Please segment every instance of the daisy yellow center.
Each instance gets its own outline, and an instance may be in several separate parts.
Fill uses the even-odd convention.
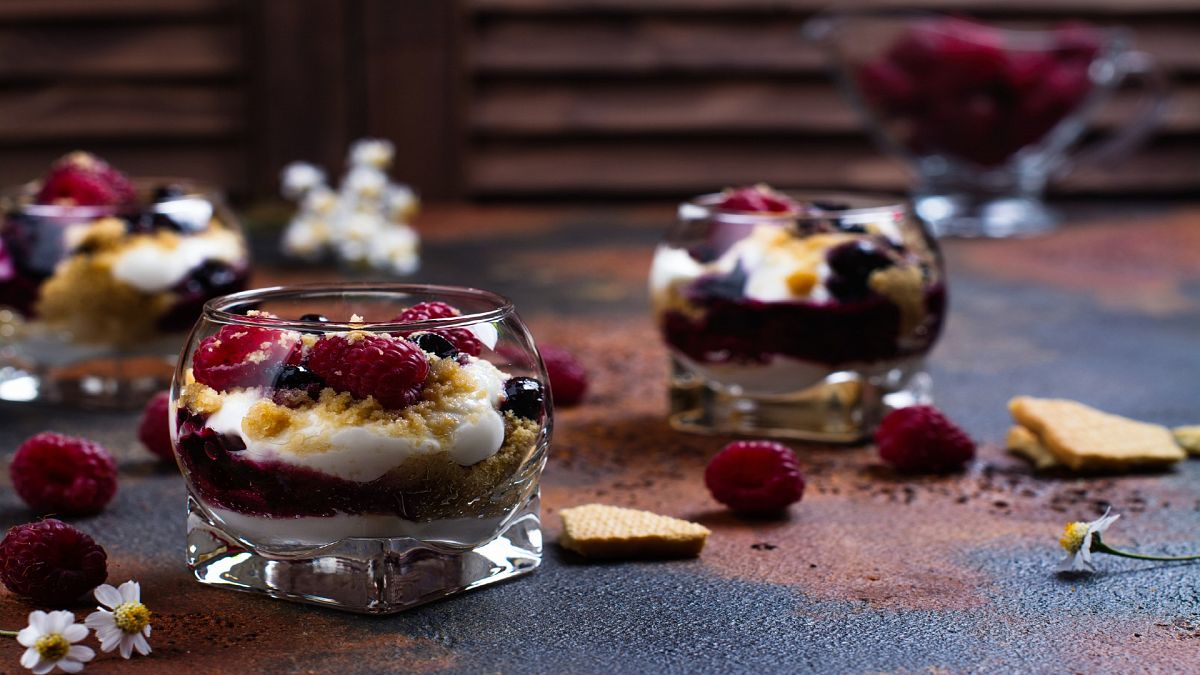
[[[115,625],[127,634],[133,634],[141,631],[150,623],[151,613],[146,606],[138,602],[127,602],[118,606],[113,612]]]
[[[47,661],[57,661],[63,659],[68,653],[70,648],[70,644],[66,638],[61,634],[57,633],[50,633],[42,636],[35,642],[34,647],[40,656]]]
[[[1071,553],[1075,553],[1079,551],[1082,546],[1084,538],[1088,530],[1088,524],[1083,522],[1073,522],[1067,524],[1060,539],[1060,544],[1062,548]]]

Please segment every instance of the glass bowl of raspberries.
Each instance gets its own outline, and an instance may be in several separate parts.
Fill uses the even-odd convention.
[[[420,285],[355,283],[341,285],[281,287],[248,291],[210,301],[187,342],[171,393],[171,433],[176,456],[189,488],[187,562],[201,583],[367,613],[395,612],[460,591],[532,571],[540,562],[539,480],[551,434],[551,400],[546,369],[527,330],[508,299],[477,289]]]
[[[104,407],[136,408],[170,383],[181,344],[207,300],[244,289],[250,269],[250,254],[239,223],[218,192],[190,181],[175,179],[131,179],[95,155],[76,151],[56,161],[43,178],[0,194],[0,401],[42,401]]]
[[[1148,136],[1165,110],[1167,81],[1148,55],[1130,50],[1131,36],[1122,30],[1066,21],[1041,30],[1009,30],[961,17],[891,10],[841,11],[816,17],[806,27],[806,34],[824,45],[845,94],[861,113],[882,148],[905,161],[915,174],[914,209],[940,235],[1000,237],[1028,235],[1051,229],[1058,219],[1041,201],[1047,181],[1062,177],[1079,164],[1112,165]],[[1106,141],[1079,145],[1097,112],[1127,82],[1145,89],[1142,102]]]
[[[920,222],[910,216],[906,205],[891,198],[862,195],[787,193],[760,184],[700,196],[680,205],[678,222],[656,250],[649,278],[653,313],[671,358],[670,419],[672,426],[687,431],[749,434],[832,442],[856,442],[867,438],[887,409],[924,401],[929,396],[923,361],[939,337],[946,309],[946,280],[938,248]]]

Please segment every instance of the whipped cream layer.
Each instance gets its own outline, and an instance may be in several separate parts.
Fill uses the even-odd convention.
[[[747,274],[743,292],[748,299],[764,302],[796,301],[825,302],[832,298],[825,285],[831,271],[825,261],[825,253],[834,246],[855,239],[853,234],[831,233],[800,237],[776,225],[756,225],[751,233],[734,244],[717,259],[707,263],[698,262],[686,250],[662,246],[658,249],[652,266],[650,284],[652,295],[657,297],[705,275],[727,276],[740,267]]]
[[[206,504],[207,509],[234,533],[263,547],[321,546],[349,538],[393,538],[404,537],[426,541],[468,546],[480,545],[495,536],[507,515],[483,518],[454,518],[416,522],[389,515],[350,515],[342,514],[326,517],[300,517],[284,518],[246,515]]]
[[[245,253],[240,237],[231,231],[223,229],[215,229],[199,234],[179,236],[176,246],[165,246],[160,242],[149,239],[131,244],[118,254],[112,266],[113,277],[147,293],[162,292],[175,286],[193,270],[208,261],[218,261],[233,265],[244,259]]]
[[[451,433],[442,438],[424,430],[423,434],[398,436],[383,433],[382,428],[370,423],[354,426],[332,426],[316,407],[299,412],[300,420],[281,433],[268,438],[252,438],[242,424],[254,405],[264,400],[263,392],[257,388],[229,392],[222,396],[221,407],[208,418],[204,425],[220,433],[239,435],[248,447],[237,455],[246,460],[262,462],[277,461],[318,471],[350,481],[368,482],[379,478],[411,456],[445,451],[459,465],[470,466],[496,454],[504,444],[505,426],[498,408],[507,376],[488,361],[473,358],[461,368],[473,384],[469,393],[448,399],[435,415],[451,415],[457,421]]]

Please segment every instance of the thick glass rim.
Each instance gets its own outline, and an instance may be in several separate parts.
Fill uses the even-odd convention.
[[[710,219],[715,218],[732,223],[752,223],[775,222],[780,224],[835,219],[856,219],[875,216],[892,216],[898,211],[903,214],[908,213],[908,204],[904,198],[878,193],[779,189],[774,191],[796,201],[802,207],[799,211],[779,212],[746,212],[720,209],[715,206],[725,195],[723,191],[700,195],[680,205],[679,210],[680,217],[684,219]],[[829,203],[845,204],[847,208],[828,208]]]
[[[90,206],[51,204],[36,204],[31,201],[40,188],[41,181],[37,180],[6,188],[0,192],[0,204],[4,211],[45,218],[93,218],[161,212],[163,206],[176,202],[202,200],[212,203],[220,203],[223,199],[222,192],[214,186],[203,182],[185,178],[166,176],[145,176],[130,179],[139,195],[147,195],[156,187],[167,185],[183,187],[186,194],[166,201],[113,206]]]
[[[281,285],[248,290],[211,299],[203,306],[203,318],[218,323],[230,325],[263,326],[307,332],[335,332],[357,330],[372,332],[414,332],[425,330],[460,327],[503,320],[514,312],[513,302],[506,297],[491,291],[469,287],[429,284],[374,282],[351,282],[317,283]],[[493,305],[492,309],[452,317],[405,322],[332,322],[307,321],[257,316],[251,317],[229,311],[232,307],[272,300],[338,298],[358,296],[379,298],[408,296],[421,295],[467,298]]]

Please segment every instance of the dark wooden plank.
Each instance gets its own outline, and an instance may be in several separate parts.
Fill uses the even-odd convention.
[[[815,73],[824,71],[826,60],[817,47],[799,36],[804,17],[787,15],[775,17],[672,16],[618,17],[585,15],[578,17],[503,17],[478,23],[473,39],[473,66],[480,74],[569,75],[687,73],[709,75],[733,72],[774,73]],[[1200,72],[1200,50],[1196,49],[1196,22],[1150,18],[1130,23],[1136,31],[1138,44],[1159,57],[1165,67],[1176,71]]]
[[[0,78],[156,77],[229,76],[237,73],[242,63],[241,39],[238,27],[231,23],[210,22],[181,25],[139,25],[115,24],[52,26],[5,26],[0,29]]]
[[[260,195],[279,195],[279,170],[289,162],[300,159],[318,163],[334,173],[340,171],[349,141],[358,132],[352,128],[358,118],[356,98],[361,96],[359,81],[362,67],[351,61],[350,47],[355,37],[351,33],[346,1],[342,0],[262,0],[254,5],[249,21],[254,38],[248,45],[252,92],[250,115],[252,150],[248,159],[253,190]]]
[[[744,133],[815,133],[862,134],[862,125],[857,114],[832,85],[824,81],[782,81],[767,78],[592,81],[485,81],[475,89],[470,124],[476,134],[490,137],[519,136]],[[1180,83],[1162,128],[1174,133],[1200,133],[1200,84]],[[1124,123],[1136,108],[1138,97],[1134,92],[1125,92],[1100,114],[1099,124],[1110,128]]]
[[[74,84],[38,85],[0,89],[0,116],[5,122],[0,128],[0,142],[37,142],[55,139],[107,139],[149,137],[164,138],[229,136],[242,130],[243,94],[240,88],[230,85],[179,85],[151,84]]]
[[[223,14],[237,8],[236,0],[26,0],[4,0],[0,5],[0,20],[10,21],[27,20],[45,21],[50,20],[62,20],[77,21],[83,19],[146,18],[190,18]]]
[[[455,3],[438,0],[412,0],[402,3],[385,0],[366,0],[363,15],[366,82],[366,125],[368,134],[390,139],[396,144],[397,154],[393,169],[394,176],[415,186],[424,197],[437,199],[459,196],[461,182],[462,136],[460,132],[463,116],[461,109],[464,82],[458,53],[461,34],[461,16]]]
[[[908,184],[901,165],[877,152],[869,143],[822,141],[783,137],[774,139],[718,140],[700,143],[685,140],[620,143],[608,141],[570,141],[530,144],[509,142],[482,144],[469,167],[469,187],[479,195],[600,195],[604,194],[681,195],[728,185],[765,181],[782,186],[887,190],[901,190]],[[1179,191],[1200,188],[1200,142],[1192,141],[1157,144],[1112,167],[1112,172],[1085,171],[1065,182],[1062,189],[1074,192],[1149,191]]]
[[[159,176],[184,177],[208,183],[238,195],[244,195],[245,175],[243,157],[244,148],[235,142],[175,143],[166,141],[150,143],[118,143],[94,141],[83,145],[71,143],[56,143],[33,147],[5,148],[0,166],[0,185],[6,186],[21,183],[41,176],[52,161],[63,154],[78,149],[92,150],[131,176]]]

